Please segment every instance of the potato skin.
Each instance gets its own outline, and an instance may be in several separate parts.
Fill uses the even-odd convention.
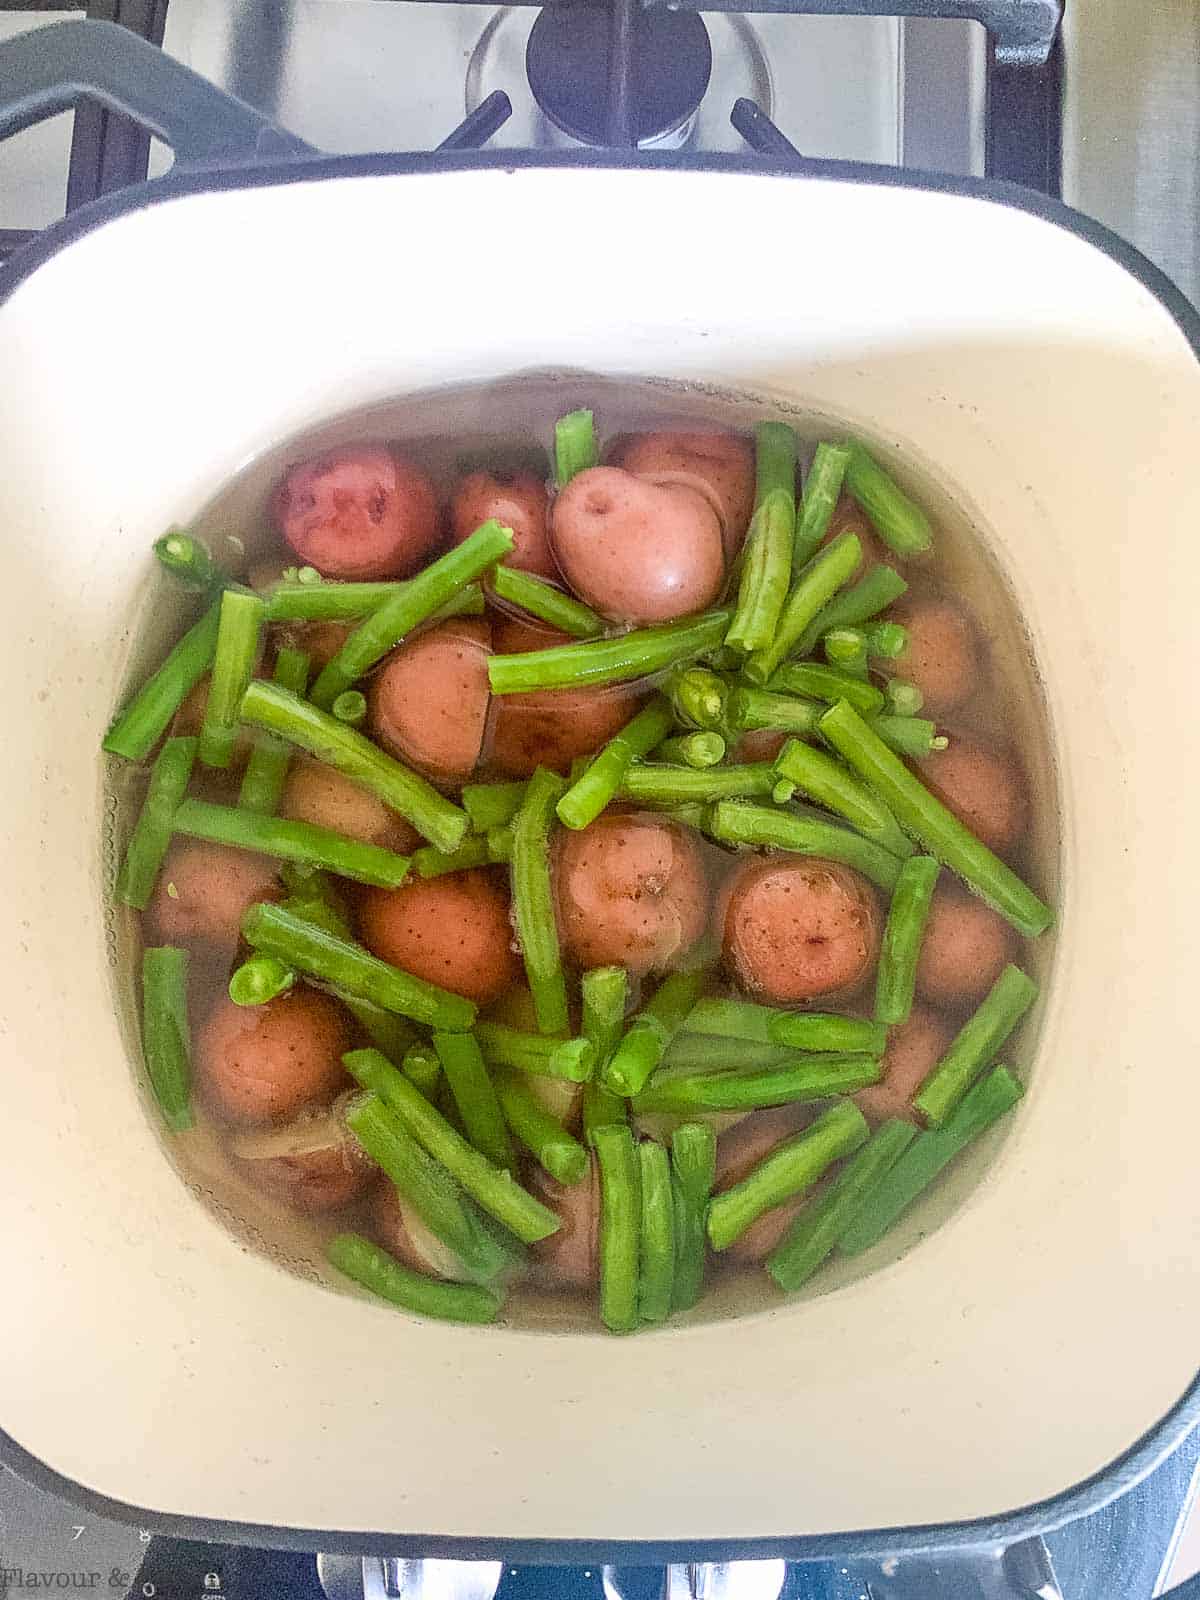
[[[755,462],[753,442],[737,433],[719,431],[697,432],[661,431],[631,436],[624,444],[613,461],[633,474],[659,481],[672,481],[695,487],[710,498],[721,519],[726,557],[732,559],[744,539],[752,513],[755,490]]]
[[[910,640],[904,653],[892,662],[881,663],[890,673],[914,683],[924,697],[922,715],[936,719],[960,708],[976,691],[980,678],[979,650],[973,625],[965,613],[950,601],[934,598],[915,600],[905,597],[892,608],[890,618],[906,627]]]
[[[931,1004],[946,1007],[969,1005],[982,999],[1007,964],[1016,959],[1020,944],[1016,932],[1000,915],[971,894],[950,883],[941,883],[934,893],[918,959],[916,982],[917,992]]]
[[[281,892],[275,862],[256,854],[198,840],[176,837],[170,846],[147,911],[147,935],[164,943],[195,942],[232,948],[238,943],[242,916],[252,903],[277,900]]]
[[[310,1104],[330,1101],[347,1080],[340,1058],[352,1043],[349,1017],[334,999],[300,984],[289,993],[260,1007],[238,1007],[223,996],[195,1039],[197,1076],[203,1096],[217,1114],[230,1123],[251,1126],[288,1120]]]
[[[718,598],[725,579],[725,556],[720,521],[708,499],[696,490],[676,483],[654,483],[618,468],[597,466],[579,473],[556,497],[551,516],[551,537],[555,558],[570,587],[605,616],[639,626],[667,621],[702,610]]]
[[[592,753],[603,747],[636,713],[644,698],[635,690],[619,687],[601,686],[593,688],[567,689],[492,697],[491,728],[486,742],[487,764],[499,775],[516,778],[529,777],[539,765],[565,775],[575,757]],[[515,619],[497,618],[493,625],[493,654],[515,654],[570,643],[570,636],[556,630],[531,626]]]
[[[560,935],[568,957],[582,969],[611,964],[624,965],[634,976],[665,970],[702,935],[707,915],[708,891],[700,850],[690,832],[668,819],[606,813],[581,832],[561,832],[556,845],[555,884]]]
[[[478,764],[485,734],[491,697],[486,667],[492,635],[483,619],[452,619],[410,638],[390,653],[370,680],[368,723],[371,734],[384,748],[441,784],[452,786],[466,782]]]
[[[513,532],[514,547],[505,564],[550,580],[558,580],[558,570],[550,547],[548,523],[549,497],[545,484],[529,471],[491,472],[482,470],[471,473],[458,484],[450,504],[451,533],[455,543],[461,543],[486,521],[493,518]]]
[[[891,1029],[883,1059],[884,1077],[880,1082],[858,1091],[853,1097],[863,1114],[873,1125],[891,1119],[918,1120],[910,1101],[924,1079],[944,1054],[953,1037],[953,1027],[936,1012],[918,1004],[913,1006],[907,1021]]]
[[[531,1169],[527,1182],[529,1188],[562,1219],[562,1226],[558,1232],[534,1245],[532,1251],[544,1274],[573,1289],[588,1289],[599,1281],[599,1245],[600,1189],[598,1167],[593,1155],[588,1176],[581,1183],[569,1186],[560,1184],[539,1168]]]
[[[786,1106],[754,1112],[734,1128],[720,1136],[717,1144],[715,1192],[723,1192],[741,1181],[776,1147],[800,1132],[811,1119],[808,1107]],[[805,1201],[803,1195],[765,1212],[736,1240],[721,1253],[723,1259],[753,1264],[763,1262],[782,1239]]]
[[[356,1159],[350,1147],[329,1148],[297,1155],[237,1161],[238,1168],[251,1183],[306,1215],[320,1215],[342,1208],[358,1197],[379,1175],[367,1158]]]
[[[746,993],[769,1002],[790,1004],[852,992],[870,976],[877,958],[881,934],[879,905],[868,882],[849,868],[819,859],[780,856],[754,857],[734,869],[723,888],[717,906],[716,926],[728,972]]]
[[[377,956],[419,977],[486,1006],[516,982],[522,968],[514,951],[509,899],[502,875],[491,869],[474,869],[427,880],[413,877],[398,889],[363,889],[358,896],[357,922],[363,943]]]
[[[291,467],[277,488],[270,504],[275,526],[303,563],[311,565],[324,575],[344,579],[382,579],[404,577],[426,563],[440,538],[438,506],[432,481],[425,472],[380,445],[355,445],[336,449]]]
[[[310,823],[403,854],[408,854],[423,842],[416,830],[375,795],[355,784],[334,769],[312,758],[298,755],[291,760],[279,811],[281,817]]]
[[[930,753],[915,764],[918,775],[955,816],[991,849],[1002,854],[1016,845],[1027,823],[1029,802],[1025,776],[1016,761],[1006,753],[957,734],[950,734],[948,748]]]

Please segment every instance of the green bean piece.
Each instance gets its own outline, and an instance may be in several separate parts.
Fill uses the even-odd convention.
[[[507,1126],[519,1143],[530,1152],[541,1167],[560,1183],[570,1186],[580,1183],[587,1177],[590,1165],[588,1152],[545,1107],[524,1079],[510,1072],[499,1072],[496,1079],[495,1087]]]
[[[284,861],[279,870],[279,875],[289,893],[283,904],[293,914],[341,938],[352,939],[348,909],[332,878],[326,873],[311,869],[306,864]]]
[[[739,1039],[760,1043],[770,1042],[769,1023],[775,1016],[787,1014],[770,1007],[746,1001],[717,997],[706,997],[698,1000],[685,1020],[683,1027],[690,1034],[703,1034],[715,1037]]]
[[[491,1021],[480,1021],[476,1026],[475,1035],[480,1047],[489,1063],[537,1076],[556,1078],[575,1083],[586,1082],[592,1077],[596,1058],[595,1047],[587,1037],[558,1038],[528,1033]]]
[[[153,551],[161,566],[175,578],[187,586],[204,591],[229,581],[227,576],[214,562],[208,549],[200,539],[182,529],[171,529],[154,542]]]
[[[227,589],[222,593],[219,625],[210,686],[199,736],[198,755],[201,762],[209,767],[224,769],[230,765],[236,740],[239,708],[257,660],[262,626],[263,604],[257,596],[246,591]]]
[[[494,694],[535,692],[548,689],[633,681],[652,675],[700,655],[721,641],[730,619],[729,611],[719,609],[681,620],[614,636],[512,655],[492,655],[488,661],[489,683]]]
[[[379,749],[359,732],[277,685],[255,680],[246,689],[241,712],[243,720],[275,732],[370,791],[405,818],[436,848],[448,852],[459,847],[468,829],[468,816],[424,779]]]
[[[693,666],[671,674],[663,684],[663,690],[672,704],[677,720],[685,726],[710,731],[723,732],[725,724],[728,684],[717,673],[704,666]]]
[[[462,804],[475,831],[485,833],[495,827],[502,826],[514,820],[525,795],[526,785],[524,781],[468,785],[462,789]]]
[[[819,805],[843,818],[864,837],[901,859],[913,854],[914,847],[886,806],[871,790],[843,766],[824,752],[793,739],[784,746],[775,762],[776,772]]]
[[[836,595],[822,608],[807,626],[792,650],[793,657],[803,657],[809,655],[826,632],[845,626],[858,626],[877,617],[884,609],[905,593],[908,587],[906,580],[892,567],[880,564],[872,568],[855,584]]]
[[[494,568],[491,578],[492,589],[498,598],[517,607],[560,631],[581,639],[592,638],[605,633],[610,624],[591,608],[553,584],[522,570],[510,567],[501,562]]]
[[[652,998],[633,1019],[601,1075],[601,1082],[610,1092],[628,1097],[637,1095],[660,1062],[667,1047],[693,1008],[704,985],[706,974],[699,970],[692,972],[676,972],[665,978]]]
[[[729,700],[729,719],[731,728],[738,733],[762,729],[784,731],[799,735],[815,733],[818,719],[824,708],[820,703],[743,685],[733,690]]]
[[[349,582],[319,579],[314,582],[282,581],[261,592],[265,607],[265,621],[270,622],[293,621],[355,621],[375,612],[385,603],[408,589],[408,584],[393,581]],[[478,583],[469,583],[458,591],[429,620],[443,620],[455,615],[480,615],[484,609],[484,597]]]
[[[303,974],[391,1011],[399,1012],[426,1026],[451,1031],[466,1031],[474,1024],[476,1009],[473,1003],[384,962],[348,940],[330,933],[282,906],[262,903],[250,907],[242,919],[242,935],[253,949],[288,962]]]
[[[823,646],[827,661],[840,670],[867,680],[869,666],[866,635],[861,629],[844,627],[832,630],[824,636]]]
[[[756,491],[754,504],[757,509],[771,493],[781,492],[795,500],[798,442],[794,427],[778,421],[763,421],[755,427]]]
[[[822,716],[819,726],[824,737],[890,809],[906,832],[951,870],[1026,937],[1035,937],[1047,929],[1054,917],[1048,906],[998,857],[976,838],[917,778],[847,703],[841,701]]]
[[[237,803],[241,809],[272,816],[277,812],[285,786],[291,757],[291,745],[272,734],[264,732],[257,737],[243,776]],[[273,677],[273,681],[292,693],[302,697],[307,686],[310,657],[302,651],[283,646],[277,654]]]
[[[452,1322],[481,1325],[494,1321],[503,1303],[499,1294],[478,1285],[453,1283],[424,1276],[411,1270],[361,1235],[353,1232],[343,1232],[334,1236],[325,1246],[325,1256],[335,1268],[377,1297],[422,1316]]]
[[[710,1072],[652,1082],[632,1101],[635,1114],[654,1112],[688,1116],[725,1111],[743,1111],[818,1100],[854,1093],[879,1081],[882,1075],[880,1060],[873,1056],[848,1054],[816,1054],[803,1057],[790,1056],[790,1064],[759,1070]]]
[[[890,621],[884,621],[871,628],[868,633],[868,651],[871,656],[888,660],[894,660],[901,656],[908,647],[909,639],[908,630],[900,624]]]
[[[794,800],[796,792],[796,786],[789,780],[779,779],[772,790],[771,797],[774,804],[778,806],[785,806]]]
[[[346,1124],[353,1136],[397,1190],[399,1195],[436,1238],[454,1254],[466,1278],[479,1283],[491,1283],[512,1263],[512,1250],[496,1238],[451,1174],[421,1146],[403,1117],[387,1105],[375,1091],[353,1101],[346,1112]]]
[[[849,452],[844,446],[822,442],[817,445],[811,465],[803,485],[802,501],[797,520],[793,554],[793,569],[798,572],[816,554],[829,529],[842,485]]]
[[[672,1308],[676,1264],[675,1205],[669,1156],[665,1148],[653,1140],[643,1140],[638,1147],[640,1162],[640,1269],[638,1305],[640,1321],[652,1325],[665,1321]]]
[[[990,1065],[1018,1023],[1029,1009],[1038,993],[1038,986],[1027,974],[1010,964],[1004,970],[980,1005],[959,1031],[946,1053],[924,1080],[912,1102],[915,1110],[931,1125],[937,1127],[944,1123],[985,1068]]]
[[[117,878],[115,892],[118,899],[138,910],[146,910],[173,833],[175,812],[186,791],[196,752],[196,739],[176,737],[165,741],[152,769],[145,798]]]
[[[871,717],[869,725],[887,746],[899,754],[914,759],[918,759],[934,750],[947,748],[949,740],[945,737],[938,735],[935,723],[927,719],[886,715]]]
[[[599,456],[595,433],[593,412],[589,409],[581,409],[562,416],[555,424],[555,475],[557,488],[561,490],[580,472],[596,466]]]
[[[364,619],[319,674],[310,694],[315,705],[326,710],[411,632],[448,601],[459,590],[512,550],[512,533],[492,518],[422,571],[399,592]]]
[[[782,1241],[767,1258],[767,1270],[783,1292],[795,1292],[823,1264],[858,1215],[868,1194],[883,1180],[918,1135],[916,1128],[906,1121],[893,1120],[881,1125],[867,1144],[853,1155],[826,1191],[803,1208]]]
[[[773,1015],[768,1024],[768,1038],[772,1042],[799,1050],[832,1053],[863,1053],[881,1057],[886,1046],[886,1029],[876,1022],[831,1014],[796,1012],[778,1012]]]
[[[511,874],[513,915],[539,1028],[544,1033],[566,1033],[569,1023],[565,978],[563,972],[555,912],[550,853],[550,840],[554,809],[565,788],[562,778],[540,767],[529,780],[524,800],[514,822]]]
[[[332,715],[339,721],[354,727],[360,726],[366,719],[368,707],[366,696],[357,690],[346,690],[336,697],[329,708]]]
[[[920,1133],[901,1158],[869,1193],[837,1244],[840,1254],[858,1255],[879,1241],[908,1207],[964,1148],[1017,1103],[1024,1089],[1006,1066],[998,1065],[970,1091],[943,1127]]]
[[[695,731],[673,736],[663,741],[651,754],[652,761],[661,764],[680,764],[699,770],[703,770],[719,764],[726,754],[726,741],[719,733],[708,731]]]
[[[941,867],[933,856],[914,855],[904,862],[894,890],[885,927],[877,970],[875,1015],[878,1022],[888,1025],[904,1024],[910,1015],[914,994],[917,965],[933,892]]]
[[[709,1207],[707,1229],[710,1246],[722,1252],[765,1212],[806,1191],[835,1161],[854,1152],[869,1139],[869,1128],[863,1115],[851,1101],[842,1101],[821,1115],[804,1132],[773,1150],[740,1182],[714,1197]]]
[[[422,879],[429,879],[490,864],[494,861],[486,836],[469,835],[456,850],[448,853],[436,850],[431,846],[421,847],[413,853],[412,864]]]
[[[428,1102],[434,1103],[442,1077],[441,1061],[433,1046],[420,1042],[415,1042],[405,1051],[399,1062],[402,1071]]]
[[[927,517],[918,505],[910,499],[886,471],[859,442],[851,440],[845,472],[845,486],[865,513],[880,537],[898,555],[911,556],[929,549],[932,543],[932,531]]]
[[[675,1211],[675,1271],[671,1307],[675,1311],[689,1309],[697,1303],[701,1295],[706,1262],[706,1216],[716,1173],[716,1133],[707,1123],[684,1123],[671,1135],[671,1158]]]
[[[589,970],[583,974],[581,981],[582,1009],[582,1033],[592,1047],[595,1075],[585,1088],[583,1107],[583,1128],[586,1142],[590,1147],[594,1130],[601,1126],[626,1123],[627,1105],[622,1097],[611,1094],[599,1080],[599,1075],[608,1062],[622,1035],[628,995],[628,975],[622,967],[609,966]]]
[[[190,798],[183,800],[175,813],[175,831],[186,836],[310,865],[355,881],[387,888],[397,888],[409,874],[410,858],[313,824],[274,817]]]
[[[101,745],[104,751],[132,761],[144,760],[164,732],[187,695],[212,664],[219,626],[220,600],[213,603],[205,613],[183,636],[160,666],[113,721]]]
[[[169,945],[144,948],[142,964],[143,1015],[142,1042],[146,1067],[151,1086],[168,1127],[177,1134],[193,1127],[190,1093],[191,1070],[187,988],[189,959],[187,950]]]
[[[817,615],[849,581],[860,564],[862,553],[860,541],[854,533],[845,531],[820,550],[797,574],[772,631],[755,649],[743,671],[750,682],[762,686],[772,677],[787,656],[796,653],[798,642]]]
[[[681,1032],[672,1042],[648,1086],[650,1090],[679,1077],[694,1077],[732,1071],[762,1071],[795,1062],[796,1054],[793,1049],[748,1040]]]
[[[747,536],[736,609],[724,639],[726,646],[736,646],[748,655],[769,646],[776,632],[788,597],[795,518],[794,499],[785,492],[774,489],[759,505],[754,513]]]
[[[415,1031],[405,1019],[370,1002],[338,990],[338,998],[351,1013],[373,1045],[394,1063],[402,1064],[408,1051],[415,1041]],[[348,927],[343,931],[333,926],[329,931],[342,933],[342,937],[349,937]],[[287,901],[287,909],[295,909],[294,901]]]
[[[434,1032],[433,1043],[469,1142],[496,1166],[516,1172],[516,1161],[496,1089],[486,1067],[480,1047],[473,1034]]]
[[[916,685],[901,678],[891,678],[886,687],[886,697],[889,714],[904,717],[914,717],[921,711],[924,701],[923,693]]]
[[[769,796],[777,779],[772,764],[761,762],[738,764],[700,770],[674,766],[641,763],[628,769],[618,792],[618,798],[654,809],[696,803],[707,804],[730,797]]]
[[[630,765],[648,754],[666,736],[673,724],[673,712],[669,702],[661,697],[656,697],[616,734],[590,762],[583,773],[558,800],[556,809],[559,820],[573,830],[581,830],[594,821],[614,798]]]
[[[233,1004],[244,1007],[256,1007],[267,1003],[287,992],[294,986],[297,975],[293,967],[273,956],[253,955],[239,965],[232,974],[228,984],[228,995]]]
[[[632,1332],[639,1324],[641,1216],[640,1159],[629,1127],[612,1125],[596,1128],[593,1138],[600,1176],[601,1204],[599,1248],[601,1317],[611,1332]]]
[[[414,1085],[377,1050],[356,1050],[343,1055],[343,1066],[361,1084],[375,1093],[398,1116],[421,1146],[448,1171],[487,1213],[510,1230],[522,1243],[529,1244],[557,1232],[562,1223],[555,1213],[519,1186],[510,1172],[493,1164],[462,1137]]]
[[[514,834],[511,823],[487,830],[486,838],[489,861],[494,864],[511,864]]]
[[[809,697],[829,704],[843,698],[865,715],[872,715],[883,710],[885,703],[885,694],[873,684],[839,668],[814,662],[785,662],[768,682],[767,688],[777,693]]]
[[[706,829],[710,836],[724,843],[771,847],[802,855],[822,857],[853,867],[889,893],[893,889],[901,866],[899,858],[849,829],[808,817],[735,801],[723,801],[713,806],[707,818]]]

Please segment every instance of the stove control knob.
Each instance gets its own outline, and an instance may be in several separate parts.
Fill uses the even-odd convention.
[[[779,1600],[786,1580],[786,1564],[782,1559],[723,1563],[692,1563],[673,1565],[651,1576],[648,1568],[604,1567],[603,1578],[606,1600]]]

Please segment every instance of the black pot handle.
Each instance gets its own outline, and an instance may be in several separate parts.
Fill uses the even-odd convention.
[[[231,166],[313,154],[313,147],[282,129],[252,107],[220,89],[128,29],[111,22],[80,20],[46,26],[23,33],[0,45],[0,140],[73,106],[81,97],[91,97],[146,127],[173,148],[179,166]]]

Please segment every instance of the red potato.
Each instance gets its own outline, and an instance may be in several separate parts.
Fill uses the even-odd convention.
[[[639,709],[643,699],[636,690],[602,685],[595,688],[568,689],[493,697],[488,760],[500,775],[517,778],[528,777],[540,765],[565,775],[575,757],[591,754],[608,742]],[[515,619],[498,619],[493,628],[493,654],[512,654],[570,643],[570,636],[555,630],[533,627]]]
[[[452,536],[455,543],[461,543],[483,523],[493,518],[513,532],[514,547],[505,564],[555,581],[559,574],[550,548],[548,531],[549,497],[545,484],[529,471],[505,472],[476,471],[464,478],[455,490],[450,506]]]
[[[305,653],[309,658],[310,681],[338,654],[357,624],[352,622],[322,621],[318,622],[291,622],[278,625],[280,637],[291,646]]]
[[[241,918],[252,903],[277,900],[281,892],[275,863],[260,855],[202,841],[176,837],[160,872],[147,913],[151,937],[165,943],[196,942],[234,947],[240,937]]]
[[[861,574],[878,563],[896,564],[896,558],[877,536],[864,512],[848,493],[843,491],[836,502],[827,532],[822,542],[826,544],[844,532],[853,532],[859,539],[862,551],[858,573]]]
[[[580,472],[557,497],[552,510],[551,539],[558,565],[571,588],[604,615],[630,624],[649,624],[672,620],[704,609],[720,595],[726,572],[721,524],[708,499],[694,489],[678,484],[655,484],[619,468],[599,467]]]
[[[491,869],[473,869],[430,879],[412,878],[396,890],[368,888],[359,895],[357,921],[362,942],[383,960],[484,1006],[494,1001],[519,978],[521,967],[515,951],[508,892],[502,875]]]
[[[279,810],[282,817],[328,828],[354,839],[377,845],[401,854],[408,854],[424,842],[414,828],[376,796],[324,764],[311,758],[296,756],[291,762]]]
[[[311,1104],[330,1102],[347,1079],[340,1058],[351,1046],[351,1022],[342,1007],[329,996],[302,985],[261,1007],[239,1007],[223,997],[198,1033],[195,1051],[198,1085],[215,1112],[229,1122],[251,1126],[287,1120]]]
[[[723,1192],[743,1180],[771,1151],[800,1132],[811,1119],[806,1107],[787,1106],[774,1109],[756,1111],[730,1131],[722,1134],[717,1143],[715,1192]],[[722,1253],[722,1258],[747,1263],[761,1263],[781,1241],[805,1200],[803,1195],[765,1212]]]
[[[428,1228],[412,1206],[402,1200],[391,1181],[384,1181],[377,1186],[371,1198],[371,1218],[376,1238],[380,1245],[404,1265],[417,1272],[450,1281],[469,1281],[469,1277],[458,1257]]]
[[[250,1130],[234,1136],[230,1148],[240,1170],[254,1186],[281,1199],[303,1214],[320,1214],[345,1207],[378,1177],[378,1169],[347,1129],[343,1115],[351,1095],[343,1095],[330,1107],[308,1107],[285,1126]]]
[[[890,662],[880,663],[886,670],[913,683],[924,696],[923,716],[937,718],[960,708],[976,691],[980,676],[979,652],[973,624],[960,608],[947,600],[931,599],[899,601],[889,615],[908,630],[909,644],[902,656]]]
[[[467,780],[478,764],[486,730],[490,700],[487,666],[491,632],[485,620],[452,619],[413,637],[391,652],[370,681],[368,723],[371,734],[384,748],[443,785],[458,785]]]
[[[1008,963],[1016,959],[1019,946],[1017,933],[996,911],[955,885],[944,882],[934,893],[921,947],[916,976],[917,992],[931,1004],[950,1007],[974,1003],[982,999]]]
[[[696,489],[710,500],[722,523],[726,560],[734,558],[745,536],[754,505],[756,468],[753,442],[738,434],[723,432],[664,432],[636,435],[626,441],[613,462],[629,472],[657,483],[676,483]]]
[[[854,991],[870,976],[877,958],[881,934],[879,906],[869,883],[852,869],[816,858],[754,857],[734,869],[721,892],[716,915],[716,930],[721,940],[726,967],[740,987],[752,996],[784,1005]]]
[[[612,964],[621,965],[636,976],[666,969],[704,933],[708,895],[702,858],[693,835],[674,821],[639,815],[604,815],[584,830],[561,833],[556,847],[555,884],[560,934],[568,956],[582,969]]]
[[[734,765],[775,761],[784,746],[793,735],[789,733],[770,729],[758,729],[742,734],[736,745],[730,758]]]
[[[593,1156],[588,1177],[579,1184],[567,1186],[559,1183],[539,1168],[532,1169],[527,1186],[560,1217],[562,1225],[558,1232],[534,1245],[531,1250],[547,1275],[574,1289],[588,1289],[599,1281],[599,1262],[600,1189],[598,1167]]]
[[[884,1077],[880,1082],[861,1090],[853,1097],[863,1114],[874,1124],[897,1118],[912,1121],[918,1120],[911,1104],[912,1098],[928,1074],[945,1053],[953,1037],[953,1029],[938,1013],[915,1004],[906,1022],[891,1029],[883,1059]]]
[[[1028,813],[1028,793],[1024,774],[1012,756],[953,734],[946,750],[931,752],[915,764],[919,775],[935,795],[992,850],[1002,853],[1012,848],[1025,829]]]
[[[356,580],[401,578],[421,567],[436,549],[440,535],[438,508],[433,482],[424,471],[396,456],[383,446],[342,447],[292,467],[276,490],[271,508],[275,525],[302,562],[331,577]]]

